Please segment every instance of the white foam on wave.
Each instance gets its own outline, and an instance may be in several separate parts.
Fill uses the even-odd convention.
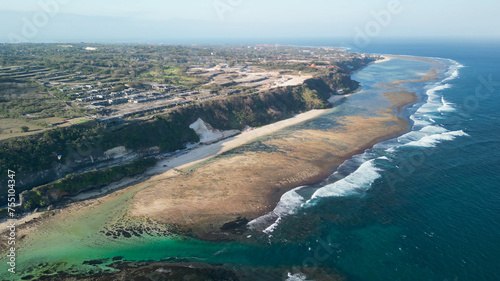
[[[397,138],[399,144],[405,144],[409,142],[410,141],[412,141],[420,139],[422,137],[422,133],[419,131],[411,131]]]
[[[297,193],[297,189],[298,190],[304,187],[300,187],[292,190],[283,194],[278,204],[273,211],[274,215],[280,216],[292,214],[299,208],[301,204],[305,202],[304,197]]]
[[[428,100],[426,104],[423,106],[428,105],[440,105],[441,99],[440,101],[441,95],[437,94],[439,92],[443,91],[443,90],[451,88],[451,85],[447,83],[443,85],[439,84],[438,85],[434,85],[429,89],[426,92],[427,97],[428,95]],[[416,111],[418,112],[422,112],[422,107]],[[424,110],[426,109],[424,106]]]
[[[311,198],[311,200],[316,198],[325,197],[339,197],[351,195],[358,193],[365,190],[369,189],[374,181],[380,177],[379,173],[380,169],[376,167],[375,162],[374,164],[375,158],[362,164],[357,170],[350,174],[346,177],[332,184],[327,185],[319,189],[315,192]]]
[[[419,131],[419,132],[427,134],[439,134],[447,132],[447,129],[444,128],[439,126],[427,126],[423,128]]]
[[[430,147],[434,147],[439,143],[443,141],[450,141],[456,139],[456,137],[465,136],[470,136],[462,130],[458,130],[460,131],[448,131],[443,133],[435,134],[428,135],[418,140],[407,143],[406,146]]]
[[[390,153],[394,153],[396,151],[396,147],[391,147],[387,149],[386,148],[386,152]]]
[[[281,220],[281,217],[293,214],[302,206],[305,201],[304,197],[296,192],[304,187],[302,186],[289,191],[282,195],[277,205],[273,211],[265,215],[255,219],[251,221],[247,224],[250,228],[257,228],[260,226],[265,225],[274,220],[274,223],[270,225],[270,226],[263,230],[264,233],[269,233],[273,231],[277,226]]]
[[[446,78],[435,84],[429,86],[426,92],[427,100],[410,118],[414,123],[414,129],[417,129],[436,123],[435,118],[438,118],[440,116],[433,116],[434,113],[450,112],[455,110],[452,103],[447,102],[440,93],[442,90],[448,89],[452,87],[452,85],[446,82],[456,79],[459,75],[459,68],[465,67],[454,60],[447,60],[452,63],[448,71],[446,73]]]
[[[440,92],[444,90],[452,87],[450,83],[446,83],[459,77],[459,69],[465,66],[453,60],[448,60],[451,64],[446,74],[447,77],[441,81],[433,85],[426,91],[427,100],[410,118],[414,121],[413,131],[409,132],[398,138],[398,142],[405,146],[433,147],[442,141],[453,140],[457,137],[462,136],[469,136],[463,131],[455,131],[451,132],[442,127],[433,125],[437,121],[434,119],[441,118],[442,112],[451,112],[456,110],[452,103],[448,102]]]
[[[431,124],[431,122],[434,123],[434,121],[430,121],[431,117],[427,117],[427,120],[425,120],[422,118],[417,118],[414,116],[410,116],[410,119],[413,121],[414,127],[421,127],[426,126]]]
[[[260,228],[265,233],[269,234],[275,230],[284,216],[295,214],[300,208],[314,206],[309,203],[315,199],[327,197],[340,197],[356,195],[368,190],[377,179],[381,177],[381,169],[376,166],[375,159],[390,161],[388,157],[384,156],[375,158],[365,154],[354,157],[343,163],[330,178],[341,178],[333,183],[317,189],[309,200],[296,192],[304,187],[299,187],[284,194],[275,209],[271,212],[248,223],[249,228]],[[459,78],[459,69],[464,66],[455,61],[449,60],[451,65],[446,73],[446,78],[439,82],[426,87],[427,101],[414,112],[410,117],[414,123],[413,130],[391,141],[387,141],[384,148],[380,143],[379,147],[392,154],[401,146],[435,147],[439,143],[452,140],[461,136],[469,136],[463,131],[449,131],[442,127],[434,125],[437,118],[442,118],[440,113],[455,110],[452,103],[447,102],[440,92],[453,87],[446,82]],[[353,167],[359,167],[342,179],[340,171],[345,170],[350,172]],[[305,276],[299,275],[289,275],[289,280],[300,280]]]
[[[462,130],[458,131],[449,131],[443,127],[437,126],[428,125],[417,131],[412,131],[398,138],[400,146],[408,146],[431,147],[435,147],[439,143],[445,141],[449,141],[453,140],[457,137],[464,136],[470,136]],[[392,152],[395,150],[393,148]]]
[[[424,126],[422,129],[415,131],[411,131],[399,137],[398,138],[398,143],[403,145],[413,141],[417,141],[426,136],[434,134],[439,134],[447,132],[448,131],[444,128],[439,126],[430,125],[426,125],[428,126]]]
[[[447,73],[446,73],[448,77],[443,80],[442,82],[446,82],[452,80],[453,80],[459,77],[459,69],[464,67],[465,66],[453,60],[448,60],[452,62],[452,64],[449,69]]]
[[[307,281],[307,276],[305,274],[301,273],[291,274],[293,273],[288,272],[286,281]]]
[[[444,96],[441,97],[442,105],[442,106],[438,108],[438,111],[442,113],[443,112],[450,112],[455,110],[456,109],[452,106],[453,104],[449,102],[447,102],[444,98]]]
[[[437,116],[432,116],[437,112],[439,108],[443,106],[441,97],[443,97],[437,93],[446,89],[451,88],[451,84],[445,84],[443,85],[439,84],[435,84],[430,88],[426,91],[427,99],[426,103],[424,104],[412,115],[410,117],[414,124],[413,129],[418,129],[419,127],[423,127],[431,124],[436,122],[433,118],[437,118]]]
[[[457,68],[453,69],[450,69],[451,73],[451,75],[443,80],[443,82],[445,82],[456,79],[459,75],[459,72]]]
[[[262,231],[267,234],[271,233],[276,229],[279,224],[280,220],[281,222],[281,217],[278,217],[278,218],[275,222],[265,229]]]

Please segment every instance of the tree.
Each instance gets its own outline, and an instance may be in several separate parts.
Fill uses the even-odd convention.
[[[22,132],[28,132],[29,131],[29,127],[25,126],[21,126],[20,128]]]

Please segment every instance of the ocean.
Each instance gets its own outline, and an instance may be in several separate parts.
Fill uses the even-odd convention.
[[[319,184],[297,188],[285,194],[274,212],[250,223],[251,230],[243,242],[209,242],[183,237],[153,238],[133,238],[126,241],[112,241],[92,228],[99,223],[99,212],[92,218],[84,218],[72,228],[64,230],[42,229],[48,233],[42,243],[26,245],[19,253],[19,278],[49,269],[77,273],[94,270],[96,266],[82,265],[82,261],[100,259],[107,261],[98,266],[106,272],[106,265],[114,257],[120,256],[126,261],[190,261],[214,264],[224,264],[252,280],[358,280],[362,281],[395,280],[476,280],[500,280],[500,145],[500,44],[488,42],[467,43],[463,42],[411,43],[388,42],[373,44],[360,51],[367,53],[409,55],[433,58],[439,67],[437,80],[406,83],[403,87],[417,94],[420,101],[399,113],[402,118],[407,118],[411,125],[407,133],[381,142],[342,164],[336,172]],[[403,59],[394,59],[388,62],[370,65],[354,74],[354,79],[361,83],[361,91],[342,102],[329,113],[319,118],[288,129],[295,130],[304,128],[325,129],[335,127],[339,118],[350,115],[376,115],[378,108],[384,105],[383,90],[377,85],[397,80],[418,79],[429,67],[429,62]],[[337,46],[333,42],[317,41],[306,45]],[[123,202],[116,200],[116,206],[108,206],[110,213]]]
[[[334,269],[350,280],[500,280],[500,203],[500,133],[500,43],[486,43],[443,42],[435,43],[405,43],[389,42],[370,46],[361,51],[369,53],[411,55],[435,58],[448,66],[441,80],[411,86],[420,96],[420,101],[404,113],[410,120],[412,127],[408,133],[383,142],[345,162],[333,176],[320,186],[313,187],[313,199],[301,204],[301,208],[293,209],[292,215],[282,218],[270,233],[282,241],[290,239],[291,234],[307,225],[309,231],[300,244],[303,261],[301,266],[310,265]],[[376,83],[418,68],[416,63],[391,61],[383,64],[368,67],[353,76],[368,91]],[[290,272],[288,280],[308,280],[307,275]]]
[[[500,43],[486,43],[443,42],[432,44],[408,44],[392,42],[370,46],[363,51],[368,53],[412,55],[435,58],[448,66],[440,80],[411,86],[420,96],[420,102],[406,109],[405,115],[409,117],[412,127],[408,133],[383,142],[345,162],[333,176],[320,186],[312,187],[314,193],[309,201],[298,200],[300,208],[287,208],[293,210],[268,232],[281,242],[295,236],[293,233],[307,227],[307,234],[302,234],[298,244],[303,261],[301,266],[310,265],[334,269],[351,280],[500,280],[500,203],[500,133]],[[399,61],[390,62],[365,68],[353,76],[368,92],[374,84],[418,68],[418,64]],[[308,280],[306,275],[290,272],[288,280]],[[292,191],[298,194],[302,188]]]

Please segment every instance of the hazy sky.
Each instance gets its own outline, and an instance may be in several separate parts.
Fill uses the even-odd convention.
[[[40,42],[163,42],[192,42],[212,38],[279,38],[302,37],[342,37],[357,40],[361,38],[410,37],[481,37],[500,38],[500,22],[498,14],[500,10],[500,0],[480,0],[475,2],[468,0],[445,0],[441,1],[421,0],[234,0],[140,0],[0,0],[0,42],[15,42],[19,41]]]

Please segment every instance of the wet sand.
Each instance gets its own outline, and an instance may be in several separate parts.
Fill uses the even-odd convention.
[[[191,150],[185,154],[180,156],[167,159],[159,162],[152,168],[146,171],[146,175],[160,175],[169,171],[189,168],[218,155],[259,138],[273,133],[285,128],[316,118],[329,110],[323,109],[321,110],[311,110],[297,115],[291,118],[257,128],[252,128],[236,136],[208,145],[204,145]],[[115,182],[100,190],[94,190],[77,195],[72,199],[80,201],[91,199],[104,195],[114,190],[115,192],[127,186],[136,186],[138,181],[141,182],[142,176],[131,178],[126,178],[119,182]],[[16,221],[18,226],[31,221],[36,220],[44,214],[40,212],[35,212],[29,214],[22,218]],[[10,221],[0,222],[0,229],[6,229]],[[73,204],[80,205],[78,202]],[[168,177],[170,173],[165,174]]]
[[[19,227],[19,237],[26,237],[28,246],[46,240],[39,235],[50,230],[61,229],[72,226],[90,235],[93,231],[121,222],[125,224],[150,222],[175,226],[177,230],[188,231],[198,237],[209,240],[227,239],[227,234],[220,230],[223,225],[240,217],[251,220],[272,211],[284,193],[298,186],[319,182],[330,175],[345,160],[383,140],[405,132],[408,128],[408,123],[397,115],[401,108],[416,101],[416,97],[413,93],[391,90],[383,95],[391,105],[374,117],[350,116],[340,119],[340,125],[329,131],[313,130],[296,130],[283,137],[263,139],[262,144],[272,149],[264,151],[230,151],[234,148],[293,124],[297,124],[325,113],[327,111],[314,111],[288,121],[254,130],[216,144],[215,154],[198,154],[197,150],[166,163],[167,167],[159,166],[155,173],[165,169],[171,170],[155,176],[144,182],[130,186],[98,199],[92,199],[72,204],[66,208],[54,211]]]
[[[388,91],[384,96],[391,104],[376,117],[350,116],[340,120],[340,125],[329,131],[309,130],[301,130],[295,131],[281,138],[270,138],[261,142],[272,149],[268,151],[247,151],[231,152],[230,149],[280,129],[266,131],[259,135],[249,135],[246,141],[241,140],[223,150],[218,150],[219,155],[210,159],[200,154],[198,159],[185,158],[166,165],[170,170],[139,184],[133,185],[103,197],[75,203],[63,209],[52,211],[23,225],[18,224],[18,235],[28,249],[42,245],[41,241],[51,240],[43,234],[55,230],[72,229],[73,234],[81,230],[89,235],[98,235],[99,230],[117,222],[149,223],[156,226],[166,224],[178,226],[180,230],[189,231],[201,238],[210,239],[221,239],[224,234],[219,230],[225,223],[233,221],[240,216],[250,220],[265,214],[274,209],[282,194],[297,186],[318,182],[328,176],[345,160],[383,140],[405,132],[408,128],[408,123],[396,114],[403,107],[416,101],[416,96],[412,93],[401,91]],[[317,117],[325,112],[309,113]],[[221,143],[231,143],[231,139]],[[67,239],[69,244],[71,239],[64,235]],[[307,119],[292,123],[297,124]]]
[[[177,225],[180,229],[191,232],[204,239],[218,239],[228,234],[220,229],[225,224],[241,218],[252,220],[273,210],[283,194],[295,187],[318,182],[330,175],[344,161],[381,141],[406,132],[410,124],[398,115],[404,107],[417,101],[416,95],[401,89],[394,91],[404,80],[384,85],[390,90],[383,95],[391,103],[386,109],[378,112],[378,116],[349,116],[342,119],[339,125],[330,130],[297,130],[282,137],[262,140],[260,145],[269,149],[253,151],[249,150],[219,156],[192,168],[170,171],[147,182],[147,187],[136,194],[131,202],[130,217],[147,217],[161,223]],[[432,70],[422,76],[418,81],[427,81],[436,78],[436,72]]]
[[[170,159],[159,162],[154,169],[152,169],[147,173],[156,174],[161,174],[173,169],[185,169],[193,166],[210,159],[215,156],[223,153],[267,135],[271,134],[280,130],[318,117],[327,112],[328,108],[321,110],[311,110],[288,119],[264,126],[245,131],[237,136],[226,139],[216,143],[199,147],[190,151],[186,154]]]
[[[329,131],[311,130],[298,130],[282,138],[278,138],[262,141],[263,145],[272,148],[270,151],[237,153],[219,157],[194,169],[167,173],[148,181],[147,187],[135,195],[132,202],[132,209],[128,215],[135,217],[149,217],[158,222],[177,225],[184,230],[190,230],[200,237],[215,238],[223,225],[240,217],[251,220],[272,211],[283,194],[295,187],[318,182],[330,175],[341,163],[384,139],[403,133],[408,130],[408,123],[393,113],[401,108],[417,100],[414,94],[407,92],[386,92],[385,97],[393,104],[385,111],[379,112],[380,116],[374,117],[349,116],[343,119],[340,125]]]

